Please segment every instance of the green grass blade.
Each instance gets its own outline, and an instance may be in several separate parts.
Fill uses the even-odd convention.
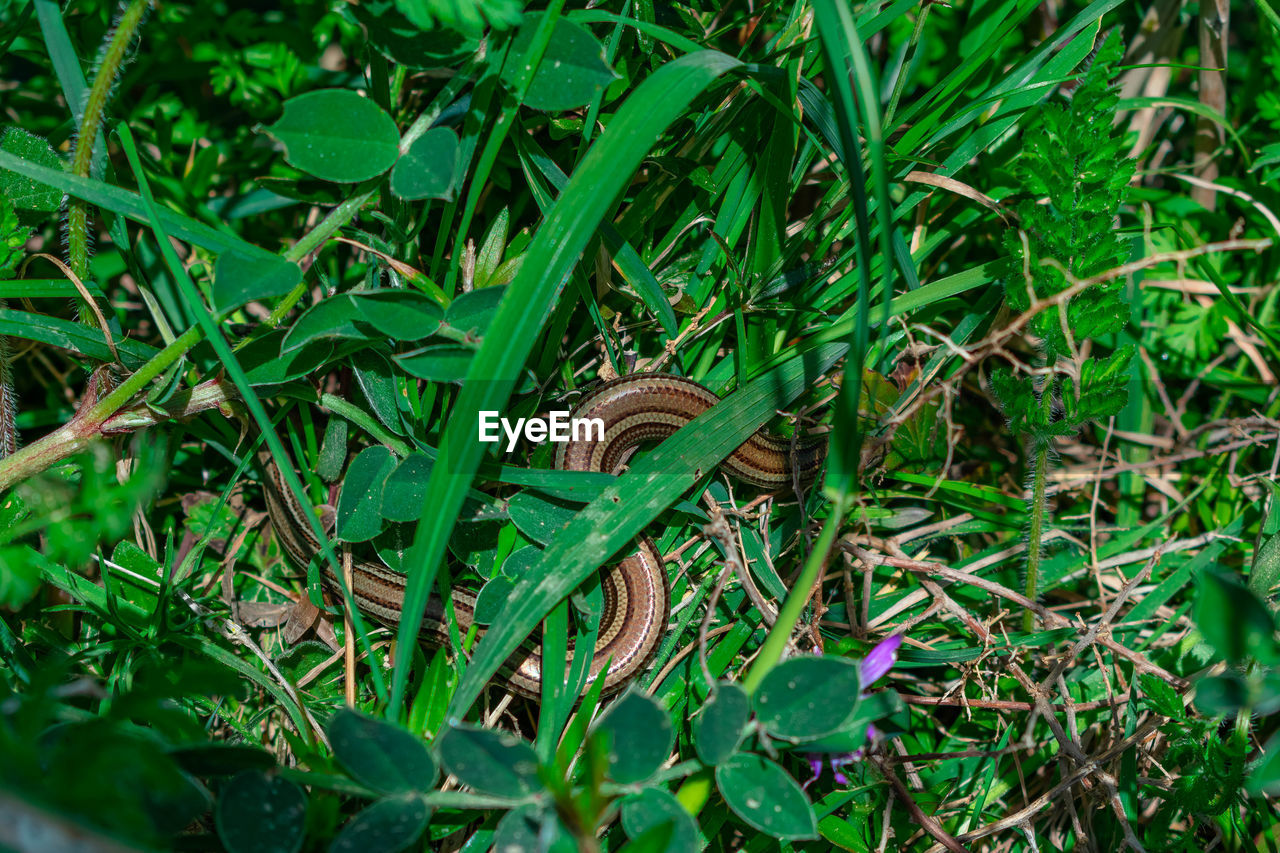
[[[323,558],[329,561],[337,578],[343,577],[340,564],[319,520],[307,500],[305,490],[271,421],[211,312],[205,305],[182,263],[176,254],[161,221],[160,211],[151,196],[129,128],[120,124],[119,131],[122,144],[140,188],[142,201],[165,261],[179,288],[188,308],[195,316],[246,407],[256,422],[288,486],[294,493],[320,543]],[[343,594],[357,634],[361,640],[365,654],[373,659],[364,619],[344,584]],[[385,696],[386,688],[381,672],[375,666],[371,670],[375,689],[380,697]]]
[[[549,545],[538,562],[522,575],[500,620],[496,620],[481,641],[450,705],[450,715],[462,717],[504,660],[534,628],[546,613],[613,554],[624,548],[639,531],[772,417],[778,408],[786,406],[846,352],[846,345],[837,342],[804,355],[795,355],[731,395],[659,445],[578,514]]]
[[[479,466],[485,448],[475,440],[479,410],[502,410],[512,392],[519,370],[530,354],[568,276],[609,207],[656,140],[694,98],[723,75],[741,65],[736,59],[708,50],[664,65],[634,92],[582,162],[532,242],[519,273],[508,288],[488,333],[473,361],[440,443],[444,462],[433,469],[414,542],[405,562],[409,574],[398,637],[400,642],[393,678],[389,716],[398,716],[407,681],[412,652],[435,576],[466,491]]]
[[[151,224],[145,202],[139,195],[101,181],[79,177],[64,171],[48,168],[25,160],[0,149],[0,169],[7,169],[142,224]],[[246,241],[231,233],[212,228],[189,217],[162,208],[157,211],[156,221],[173,236],[219,254],[233,250],[252,257],[271,256],[270,252]]]

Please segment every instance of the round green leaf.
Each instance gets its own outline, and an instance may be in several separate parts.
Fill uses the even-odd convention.
[[[543,809],[535,805],[524,805],[511,810],[499,821],[494,836],[492,849],[504,853],[576,853],[578,848],[571,835],[565,828],[553,811]]]
[[[1249,658],[1271,659],[1275,657],[1274,618],[1263,602],[1236,577],[1220,571],[1206,571],[1199,574],[1195,606],[1195,620],[1206,641],[1218,651],[1228,662],[1237,663]]]
[[[817,837],[817,826],[814,811],[799,784],[779,766],[766,758],[750,753],[738,753],[716,767],[715,774],[718,790],[736,815],[753,828],[779,839],[804,839]]]
[[[745,691],[736,683],[720,682],[713,695],[693,722],[693,729],[695,749],[700,760],[709,765],[717,765],[733,754],[742,740],[743,730],[750,716],[750,700]]]
[[[368,717],[346,708],[341,708],[333,716],[326,728],[335,756],[357,781],[369,788],[391,794],[430,790],[436,776],[436,766],[425,745],[417,738],[389,722]]]
[[[451,344],[429,346],[401,355],[395,356],[394,360],[406,371],[414,376],[431,381],[461,383],[465,377],[475,354],[475,349]]]
[[[520,532],[537,544],[545,545],[577,515],[577,509],[529,491],[524,491],[513,495],[508,502],[508,510],[511,520]],[[502,441],[507,441],[504,433]]]
[[[664,707],[651,697],[635,690],[629,690],[616,701],[593,727],[593,732],[604,733],[610,738],[610,777],[615,781],[626,784],[640,781],[649,777],[665,762],[672,748],[675,735],[670,718]]]
[[[849,754],[866,746],[869,724],[878,722],[882,732],[886,729],[892,731],[894,727],[890,718],[903,710],[905,706],[897,692],[893,690],[883,690],[861,698],[854,714],[842,724],[841,728],[832,734],[812,739],[804,739],[798,742],[797,751],[808,753],[837,754]]]
[[[216,821],[219,836],[229,853],[291,853],[300,849],[305,836],[306,795],[300,788],[288,780],[256,770],[239,773],[224,787],[217,802]]]
[[[617,76],[606,62],[603,46],[586,27],[562,18],[556,21],[549,43],[524,98],[524,104],[534,109],[560,112],[588,105],[599,91],[610,84]],[[508,61],[503,70],[503,81],[511,86],[522,71],[523,59],[543,18],[541,13],[527,14],[512,43]]]
[[[699,849],[699,843],[697,827],[692,817],[668,791],[655,788],[647,788],[623,799],[621,806],[621,821],[628,836],[634,839],[664,824],[670,825],[671,833],[666,848],[667,853],[693,853]]]
[[[420,836],[427,826],[430,810],[418,794],[404,794],[375,802],[353,817],[343,828],[328,848],[331,853],[396,853],[408,847]]]
[[[363,449],[349,464],[337,501],[335,537],[344,542],[363,542],[374,538],[382,529],[381,507],[383,503],[382,489],[396,462],[390,451],[381,444]]]
[[[808,738],[819,737],[835,732],[850,718],[857,708],[860,685],[857,665],[850,660],[832,656],[805,655],[786,660],[773,669],[765,678],[753,698],[759,722],[774,736],[790,738]]]
[[[285,159],[294,167],[322,179],[337,182],[357,182],[376,177],[392,167],[399,155],[399,134],[392,118],[372,101],[346,89],[328,89],[306,93],[286,101],[281,119],[264,129],[285,146]]]
[[[459,331],[467,333],[477,338],[482,338],[488,330],[489,325],[499,306],[500,302],[506,291],[506,286],[494,286],[480,289],[461,294],[451,302],[445,313],[445,322]]]
[[[383,490],[381,512],[382,517],[390,521],[403,522],[417,521],[421,512],[433,462],[425,453],[416,452],[403,459],[387,478]]]
[[[507,603],[515,586],[515,581],[500,575],[492,578],[481,588],[476,598],[473,616],[477,624],[484,625],[492,624],[499,617]]]
[[[447,729],[437,740],[436,746],[441,764],[461,782],[480,792],[510,799],[522,798],[541,788],[537,775],[538,761],[532,746],[512,733],[490,730],[468,725],[458,725]]]
[[[301,279],[301,269],[297,264],[272,255],[248,256],[232,251],[220,254],[215,262],[212,295],[214,306],[219,313],[225,313],[254,300],[282,296],[292,291]]]
[[[392,171],[390,185],[393,193],[403,199],[412,200],[428,198],[453,199],[453,182],[458,156],[458,139],[454,131],[445,127],[436,127],[429,130],[416,140],[396,163]]]

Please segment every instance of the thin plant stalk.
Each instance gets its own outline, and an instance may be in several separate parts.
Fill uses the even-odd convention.
[[[1028,600],[1035,601],[1037,593],[1044,525],[1047,475],[1050,459],[1049,454],[1050,448],[1048,439],[1037,439],[1033,441],[1036,448],[1033,466],[1028,533],[1025,593]],[[1027,609],[1023,616],[1023,629],[1029,632],[1034,628],[1034,613]]]
[[[82,121],[76,137],[76,143],[70,169],[75,176],[90,178],[94,163],[94,144],[102,128],[111,91],[127,56],[129,46],[137,33],[150,6],[150,0],[132,0],[125,7],[108,39],[86,100]],[[80,279],[88,278],[89,250],[89,205],[81,199],[71,198],[68,203],[66,234],[69,266]],[[92,324],[94,315],[80,299],[78,315],[82,321]]]

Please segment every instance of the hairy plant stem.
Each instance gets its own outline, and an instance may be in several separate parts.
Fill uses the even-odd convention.
[[[88,93],[72,159],[71,170],[75,176],[91,178],[95,142],[104,122],[111,89],[124,62],[129,46],[137,32],[150,5],[150,0],[130,0],[109,36],[92,85]],[[87,278],[89,259],[89,205],[83,200],[73,197],[68,201],[67,230],[68,263],[74,274],[82,280]],[[78,314],[83,323],[93,325],[93,313],[81,298]]]
[[[204,330],[198,325],[187,330],[106,396],[59,428],[10,456],[0,458],[0,491],[40,472],[82,450],[101,433],[103,426],[151,382],[162,374],[204,338]],[[372,190],[356,192],[284,254],[285,259],[297,262],[318,247],[358,213],[361,207],[373,194]],[[272,316],[277,317],[276,324],[305,292],[305,286],[301,284],[277,306]],[[247,338],[236,345],[237,349],[251,338]]]
[[[1046,509],[1046,486],[1052,440],[1050,435],[1033,435],[1032,442],[1034,453],[1031,494],[1029,504],[1029,515],[1026,574],[1024,594],[1031,601],[1036,601]],[[1046,379],[1039,401],[1047,423],[1051,415],[1052,403],[1057,384],[1055,375],[1050,374]],[[1026,610],[1023,616],[1023,629],[1028,632],[1034,629],[1035,617],[1032,611]]]
[[[79,413],[64,425],[12,455],[0,460],[0,492],[83,449],[99,434],[103,424],[203,338],[203,331],[197,326],[185,332],[97,403]]]
[[[0,335],[0,458],[8,457],[15,453],[18,445],[18,435],[16,426],[17,404],[12,372],[12,351],[9,337]],[[0,310],[6,307],[5,300],[0,299]]]
[[[1045,487],[1049,462],[1049,441],[1045,439],[1035,439],[1035,450],[1030,507],[1030,519],[1028,531],[1026,578],[1024,593],[1028,599],[1034,601],[1037,594],[1038,575],[1040,567],[1045,508]],[[1034,614],[1028,609],[1023,616],[1023,629],[1029,632],[1034,629]]]

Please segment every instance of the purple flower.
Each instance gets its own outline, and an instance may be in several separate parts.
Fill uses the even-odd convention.
[[[828,755],[811,753],[806,756],[813,775],[812,779],[805,783],[801,788],[806,789],[821,776],[824,760],[827,760],[831,767],[834,779],[840,785],[849,785],[850,781],[842,771],[845,766],[861,759],[863,751],[860,749],[852,753],[834,754]]]
[[[898,651],[903,641],[902,635],[893,635],[883,640],[873,648],[861,662],[859,666],[860,681],[863,689],[872,684],[887,674],[891,669],[896,661]]]
[[[894,635],[886,638],[876,645],[859,664],[860,683],[864,689],[886,675],[892,668],[896,660],[898,651],[903,641],[902,635]],[[806,753],[806,757],[814,777],[804,784],[805,789],[820,777],[825,760],[831,767],[834,779],[838,785],[849,785],[850,781],[842,771],[845,766],[861,759],[863,752],[861,748],[853,752],[832,754]],[[873,740],[877,735],[874,725],[868,724],[866,736],[868,741]]]

